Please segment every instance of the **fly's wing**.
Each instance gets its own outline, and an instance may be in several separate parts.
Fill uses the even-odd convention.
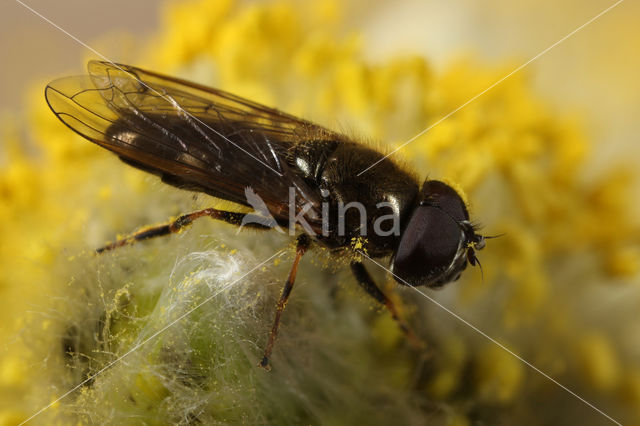
[[[173,185],[199,191],[240,204],[248,205],[244,190],[250,187],[264,202],[275,219],[287,219],[289,214],[289,194],[292,187],[296,197],[295,214],[309,203],[304,216],[314,229],[320,226],[320,198],[316,190],[311,189],[287,162],[287,151],[299,140],[340,140],[344,137],[312,123],[225,92],[129,66],[93,61],[88,64],[89,75],[61,79],[48,84],[45,94],[49,106],[60,120],[78,134],[115,153],[125,162],[162,177],[163,181]]]

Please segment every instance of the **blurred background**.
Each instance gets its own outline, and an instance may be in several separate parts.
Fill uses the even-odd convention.
[[[345,3],[345,25],[363,34],[366,41],[364,48],[368,57],[377,60],[404,53],[425,55],[433,65],[441,67],[454,59],[470,55],[488,63],[510,60],[526,62],[616,2],[600,0],[557,2],[549,0],[516,3],[500,0],[478,2],[463,0],[448,2],[405,0],[399,2],[354,0]],[[636,48],[640,35],[635,24],[640,8],[636,2],[626,1],[588,27],[563,42],[561,49],[554,49],[527,67],[536,89],[555,102],[569,108],[582,110],[591,117],[587,121],[598,138],[606,138],[609,143],[597,145],[602,152],[593,157],[604,162],[621,155],[638,141],[633,132],[636,114],[640,109],[640,87],[635,78],[640,71],[640,59]],[[90,54],[87,49],[16,2],[6,1],[0,19],[0,59],[2,63],[0,90],[0,108],[12,110],[24,108],[24,87],[37,79],[43,80],[78,67],[77,57]],[[24,3],[85,43],[106,36],[147,38],[159,27],[161,2],[112,0],[109,4],[72,0],[57,4],[42,0],[34,0]]]
[[[110,257],[93,258],[89,251],[116,235],[207,204],[209,200],[166,187],[71,134],[47,110],[42,94],[45,83],[61,76],[84,73],[87,60],[98,56],[41,18],[49,20],[115,62],[129,63],[219,87],[371,140],[382,149],[393,149],[606,10],[614,7],[400,151],[396,157],[424,174],[451,179],[467,193],[472,213],[490,234],[507,233],[481,252],[485,276],[469,270],[460,282],[429,295],[597,407],[587,405],[421,296],[399,289],[409,320],[432,346],[427,362],[410,350],[385,313],[373,309],[346,274],[317,266],[332,262],[322,259],[304,264],[274,356],[280,363],[268,378],[254,367],[290,255],[275,263],[167,336],[47,410],[38,422],[162,423],[403,424],[640,424],[640,223],[640,190],[636,170],[640,154],[637,116],[640,111],[640,3],[629,1],[392,1],[120,1],[25,1],[40,17],[18,2],[5,0],[0,7],[0,338],[0,425],[20,423],[145,338],[180,312],[288,243],[279,236],[241,236],[218,224],[201,224],[173,239],[124,249]]]

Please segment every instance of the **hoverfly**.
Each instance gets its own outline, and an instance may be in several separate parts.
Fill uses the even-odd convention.
[[[159,176],[165,184],[201,192],[248,207],[247,190],[259,197],[267,211],[249,221],[245,213],[209,208],[185,214],[166,224],[144,229],[98,249],[99,253],[131,243],[177,232],[202,216],[257,229],[269,229],[279,226],[298,231],[296,254],[276,308],[275,318],[260,365],[267,369],[281,316],[293,287],[299,262],[311,245],[324,246],[337,255],[356,251],[353,240],[366,234],[359,248],[372,258],[390,257],[392,274],[398,283],[413,286],[439,287],[458,278],[468,263],[477,264],[475,251],[484,248],[485,237],[477,234],[461,196],[450,186],[440,181],[426,179],[421,187],[414,176],[380,153],[343,135],[310,122],[223,91],[126,65],[92,61],[88,63],[88,75],[60,79],[49,84],[45,91],[46,100],[54,114],[68,127],[85,138],[111,151],[127,164]],[[390,299],[381,291],[359,259],[354,256],[350,266],[357,281],[367,293],[388,310],[411,341],[417,341]],[[379,220],[384,217],[395,219],[395,232],[381,229]],[[359,204],[358,214],[352,209],[345,209],[345,204]],[[357,173],[378,162],[370,172]]]

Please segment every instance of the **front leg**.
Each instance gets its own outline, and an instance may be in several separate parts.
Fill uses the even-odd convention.
[[[426,346],[424,342],[416,336],[412,330],[404,320],[400,317],[396,308],[392,301],[386,296],[384,294],[375,283],[363,264],[361,262],[353,261],[350,266],[353,273],[360,286],[372,297],[379,303],[383,305],[390,313],[392,317],[396,322],[407,338],[410,344],[417,349],[422,350]]]

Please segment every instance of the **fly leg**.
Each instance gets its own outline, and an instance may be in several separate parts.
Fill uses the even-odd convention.
[[[360,262],[352,262],[350,266],[355,277],[358,282],[363,289],[378,302],[384,306],[389,312],[407,338],[410,344],[416,349],[421,350],[425,348],[425,343],[415,335],[413,331],[405,321],[400,317],[395,305],[379,288],[375,283],[363,264]]]
[[[274,322],[270,333],[263,357],[259,365],[267,370],[270,370],[269,361],[277,334],[282,313],[286,305],[293,287],[295,280],[299,263],[302,257],[309,247],[311,242],[309,236],[305,234],[301,234],[298,238],[297,242],[296,253],[293,264],[286,282],[276,306],[276,310]]]
[[[101,247],[95,251],[99,254],[126,245],[152,238],[163,236],[175,233],[192,224],[196,219],[207,216],[217,220],[221,220],[234,225],[240,226],[245,215],[244,213],[225,211],[212,208],[208,208],[183,215],[168,223],[147,228],[137,231],[126,237]],[[243,225],[248,227],[262,229],[270,229],[270,226],[255,222],[250,222]]]

